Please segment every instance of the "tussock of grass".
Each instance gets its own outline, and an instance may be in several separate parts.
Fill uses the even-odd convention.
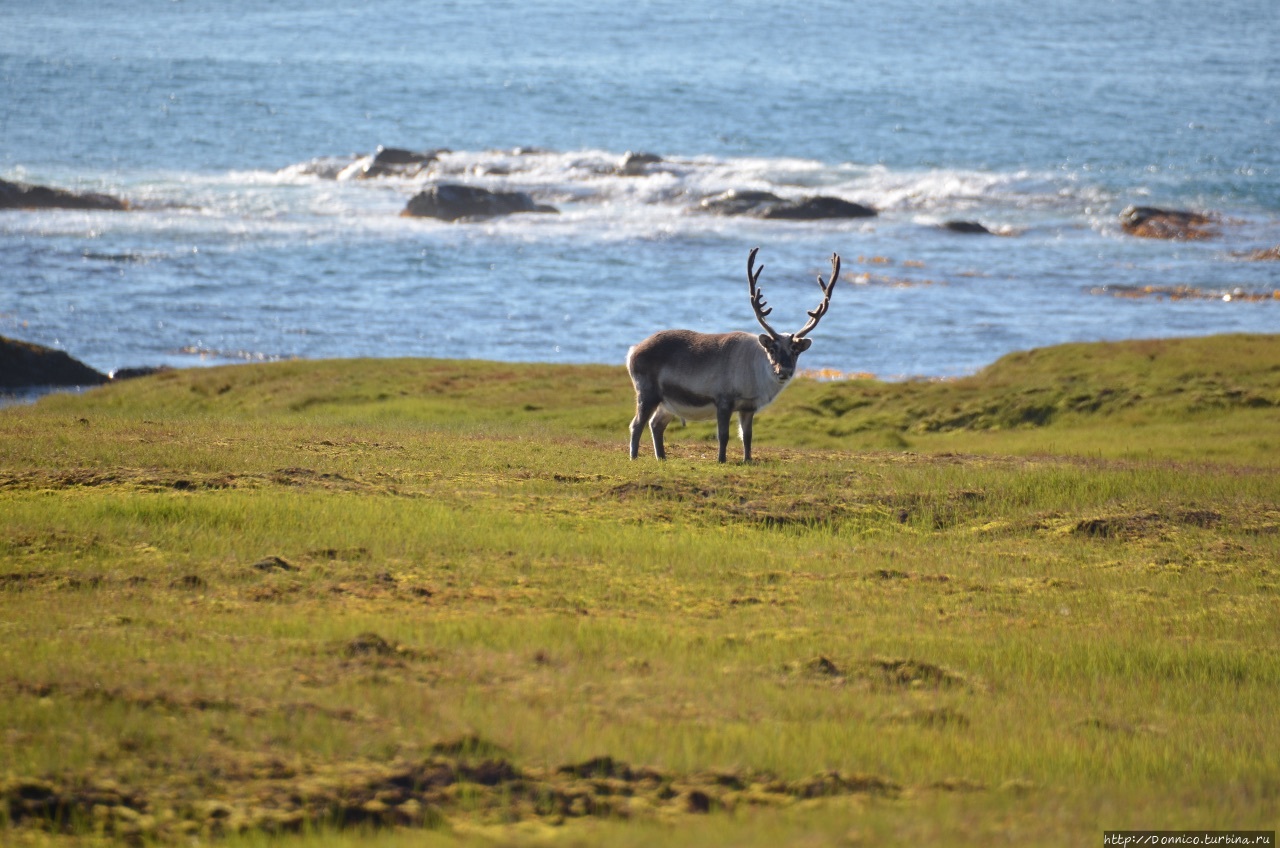
[[[824,445],[835,439],[867,448],[906,447],[975,451],[1072,453],[1098,457],[1187,459],[1230,455],[1236,461],[1258,462],[1274,467],[1280,448],[1267,424],[1280,408],[1280,347],[1273,336],[1238,336],[1203,339],[1151,340],[1098,344],[1075,344],[1011,354],[974,376],[946,382],[916,381],[888,384],[868,380],[805,385],[802,399],[791,398],[803,411],[786,422],[796,437],[807,444]]]
[[[1280,797],[1271,747],[1280,677],[1280,485],[1278,481],[1280,338],[1230,338],[1062,347],[1008,357],[976,377],[944,383],[800,382],[757,422],[758,463],[717,465],[711,427],[670,431],[670,462],[625,458],[632,394],[623,369],[403,360],[291,363],[173,372],[0,412],[0,803],[6,838],[63,842],[221,837],[240,845],[297,832],[302,843],[396,845],[405,840],[536,842],[557,834],[592,844],[863,842],[1089,841],[1105,827],[1266,826]]]

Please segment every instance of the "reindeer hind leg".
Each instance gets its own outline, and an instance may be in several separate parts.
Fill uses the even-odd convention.
[[[637,389],[637,409],[635,417],[630,426],[630,459],[636,459],[638,455],[640,439],[646,424],[654,418],[660,408],[660,401],[656,394],[647,393],[642,389]],[[663,458],[661,451],[658,447],[660,436],[655,438],[655,450],[659,458]]]
[[[649,420],[649,424],[656,458],[665,461],[666,457],[663,437],[667,426],[674,417],[667,409],[660,404]]]

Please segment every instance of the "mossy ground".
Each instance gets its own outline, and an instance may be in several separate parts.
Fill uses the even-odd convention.
[[[632,394],[622,368],[406,360],[298,362],[175,372],[0,411],[0,807],[6,842],[184,841],[197,836],[258,845],[287,831],[301,844],[369,845],[556,842],[572,844],[1065,844],[1098,841],[1104,828],[1274,827],[1280,792],[1274,748],[1280,663],[1280,338],[1259,336],[1061,347],[1010,356],[975,377],[950,382],[800,381],[756,421],[757,463],[718,465],[710,426],[669,431],[671,461],[625,458]]]

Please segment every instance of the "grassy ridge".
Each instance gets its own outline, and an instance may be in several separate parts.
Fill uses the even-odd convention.
[[[976,377],[943,383],[799,382],[757,422],[758,463],[717,465],[709,426],[672,430],[669,463],[625,459],[632,395],[623,369],[408,360],[299,362],[175,372],[0,412],[0,726],[0,805],[23,840],[53,828],[66,841],[302,830],[312,842],[399,844],[415,837],[343,827],[427,825],[452,841],[495,832],[516,841],[556,834],[612,844],[855,840],[973,844],[1012,839],[1095,840],[1104,827],[1274,826],[1280,774],[1268,756],[1280,679],[1280,480],[1280,337],[1228,338],[1070,346],[1010,356]]]

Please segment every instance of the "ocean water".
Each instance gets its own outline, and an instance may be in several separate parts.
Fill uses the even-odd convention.
[[[967,374],[1011,351],[1067,341],[1280,331],[1280,262],[1252,261],[1248,254],[1280,245],[1280,5],[1273,0],[1126,2],[1107,0],[880,0],[802,3],[542,0],[436,3],[148,0],[11,0],[0,5],[0,178],[122,195],[133,212],[0,211],[0,333],[59,347],[103,370],[146,364],[190,365],[297,357],[422,356],[620,364],[628,346],[658,328],[755,329],[744,278],[747,252],[758,245],[774,327],[797,330],[820,297],[815,281],[838,251],[845,271],[802,366],[892,378]],[[525,191],[560,211],[459,224],[398,216],[410,196],[439,181]],[[702,214],[700,201],[728,189],[837,196],[878,208],[877,218],[817,222],[766,221]],[[1133,204],[1208,211],[1219,217],[1217,238],[1184,242],[1141,240],[1120,231],[1118,213]],[[353,177],[378,146],[447,151],[423,173],[374,179]],[[662,157],[635,176],[618,172],[628,150]],[[1000,235],[955,235],[940,223],[977,220]]]

